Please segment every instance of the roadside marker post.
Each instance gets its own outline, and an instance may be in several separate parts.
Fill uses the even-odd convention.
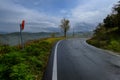
[[[21,43],[22,49],[24,49],[24,45],[23,41],[22,30],[24,30],[25,21],[23,20],[21,24],[20,25],[20,33]]]

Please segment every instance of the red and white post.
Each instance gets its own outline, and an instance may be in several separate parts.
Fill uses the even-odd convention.
[[[24,19],[20,25],[20,32],[21,44],[23,50],[24,48],[24,44],[22,34],[22,32],[24,29],[25,22]]]

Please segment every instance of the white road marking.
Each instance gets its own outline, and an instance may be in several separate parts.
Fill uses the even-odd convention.
[[[57,52],[58,44],[62,41],[57,42],[57,43],[55,47],[54,57],[53,62],[53,69],[52,76],[52,80],[57,80]]]

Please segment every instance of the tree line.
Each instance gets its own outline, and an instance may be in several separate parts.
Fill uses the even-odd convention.
[[[89,42],[87,43],[94,45],[94,46],[110,50],[117,52],[120,52],[120,36],[119,38],[120,32],[120,1],[115,5],[114,6],[112,9],[112,13],[108,15],[107,16],[103,21],[103,22],[98,24],[96,29],[94,30],[94,34],[92,38],[86,41]]]
[[[101,35],[105,34],[103,35],[107,34],[112,33],[116,35],[120,34],[120,0],[112,9],[112,13],[108,15],[107,16],[103,21],[103,23],[99,23],[96,30],[94,32],[96,33],[93,35]]]

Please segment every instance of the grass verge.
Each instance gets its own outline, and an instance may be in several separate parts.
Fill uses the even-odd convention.
[[[50,53],[52,47],[55,42],[61,39],[64,39],[62,38],[47,38],[38,40],[32,41],[30,41],[25,44],[25,48],[22,52],[19,46],[13,47],[6,45],[0,45],[0,80],[41,80],[47,64]]]
[[[87,43],[88,43],[94,46],[104,49],[110,50],[114,52],[117,52],[120,56],[120,38],[110,38],[106,40],[104,40],[93,37],[94,38],[92,38],[88,40],[87,39]]]

